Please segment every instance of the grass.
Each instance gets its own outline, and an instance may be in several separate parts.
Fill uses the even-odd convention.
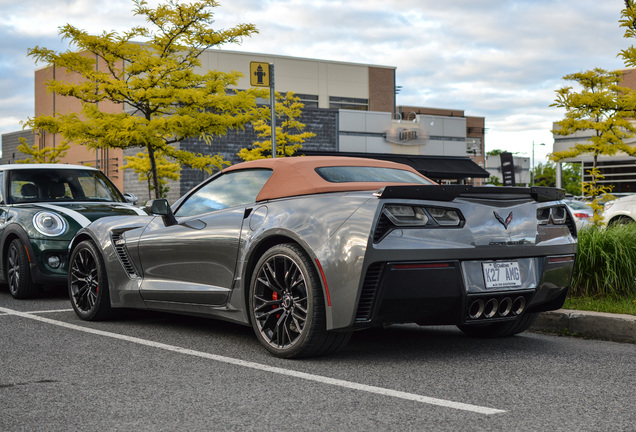
[[[636,293],[636,224],[629,224],[610,227],[603,229],[591,228],[580,230],[578,238],[578,252],[576,265],[574,270],[572,286],[570,293],[571,297],[596,298],[608,297],[617,299],[629,298]]]
[[[562,308],[567,309],[590,311],[623,314],[636,315],[636,294],[618,299],[610,297],[597,298],[589,297],[569,297]]]
[[[578,253],[571,287],[564,308],[569,309],[636,315],[636,223],[603,228],[590,228],[579,231],[578,242]]]

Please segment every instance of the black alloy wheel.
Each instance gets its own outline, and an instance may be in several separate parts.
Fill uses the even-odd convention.
[[[326,331],[324,298],[318,274],[311,260],[299,246],[292,244],[282,244],[270,248],[258,261],[250,288],[250,317],[257,337],[267,350],[280,358],[297,358],[327,354],[340,348],[350,339],[350,332],[335,333]]]
[[[68,281],[70,299],[76,314],[82,319],[91,321],[108,319],[112,316],[107,279],[101,254],[92,241],[87,240],[80,243],[71,253]]]
[[[7,254],[5,266],[7,274],[6,274],[10,292],[13,297],[17,299],[25,299],[34,297],[37,293],[38,289],[32,279],[29,267],[29,261],[26,249],[22,241],[17,238],[11,241]]]

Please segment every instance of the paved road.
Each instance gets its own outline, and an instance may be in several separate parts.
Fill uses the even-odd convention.
[[[268,355],[258,344],[250,328],[217,321],[157,313],[131,312],[112,322],[87,323],[76,318],[64,294],[49,294],[44,300],[14,301],[5,289],[0,289],[0,431],[192,430],[326,431],[522,430],[636,431],[636,345],[529,333],[501,340],[474,340],[449,327],[425,328],[405,325],[357,333],[344,350],[330,357],[298,361],[279,360]]]

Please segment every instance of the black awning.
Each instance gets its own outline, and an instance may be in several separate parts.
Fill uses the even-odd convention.
[[[422,174],[430,178],[439,180],[445,179],[488,178],[490,174],[478,165],[468,157],[458,156],[432,156],[371,153],[345,152],[326,152],[305,150],[301,150],[297,153],[309,156],[338,156],[361,157],[385,160],[405,164],[412,167]]]

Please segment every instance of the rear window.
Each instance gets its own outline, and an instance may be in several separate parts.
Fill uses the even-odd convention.
[[[324,167],[316,168],[316,172],[324,179],[329,182],[336,183],[354,182],[409,183],[427,184],[432,185],[434,183],[412,172],[399,169],[376,167],[346,166],[339,166],[335,167]]]

